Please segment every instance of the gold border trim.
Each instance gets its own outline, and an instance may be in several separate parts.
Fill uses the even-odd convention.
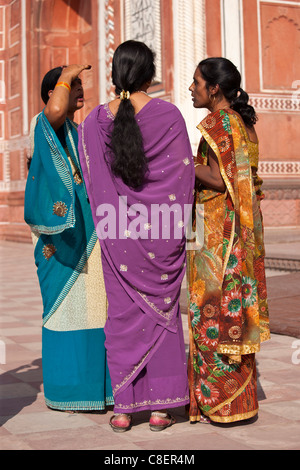
[[[260,408],[257,408],[257,409],[247,413],[236,414],[236,415],[225,417],[217,416],[215,417],[211,416],[209,417],[211,421],[223,423],[228,423],[232,422],[245,420],[250,418],[254,416],[258,413],[258,409]]]
[[[144,400],[143,402],[133,403],[129,405],[118,404],[116,401],[115,406],[116,408],[120,408],[126,410],[131,410],[147,406],[166,405],[176,405],[180,406],[180,403],[184,402],[184,403],[188,401],[190,396],[186,395],[185,397],[178,397],[174,399],[170,398],[167,398],[163,400],[162,399],[158,399],[154,401],[150,400]]]
[[[199,415],[195,416],[189,416],[188,418],[190,422],[191,423],[200,422],[201,418],[200,409],[199,411]]]
[[[257,344],[250,345],[244,344],[238,345],[218,344],[217,349],[217,353],[219,354],[223,354],[228,356],[231,355],[237,356],[256,353],[260,351],[260,343],[255,343]]]
[[[234,205],[235,205],[235,199],[233,190],[232,186],[224,169],[223,163],[217,145],[210,135],[205,129],[201,123],[197,126],[196,126],[203,136],[209,145],[213,150],[217,157],[219,162],[220,170],[222,176],[228,188],[228,190],[230,194]]]
[[[253,373],[253,367],[248,377],[244,384],[229,398],[220,404],[213,408],[209,411],[208,412],[204,412],[202,413],[211,418],[212,418],[211,415],[215,413],[217,411],[222,408],[227,404],[232,402],[236,398],[245,390],[249,383],[252,377]]]
[[[132,286],[135,290],[141,297],[152,310],[153,310],[159,315],[168,321],[167,325],[168,325],[174,313],[178,298],[178,296],[174,299],[171,305],[170,309],[165,312],[157,307],[156,306],[153,302],[151,302],[145,294],[134,286]]]
[[[143,364],[155,345],[153,345],[145,354],[140,361],[126,377],[118,384],[117,383],[113,390],[113,395],[115,396],[119,389],[123,387],[125,383],[127,383],[135,373]]]
[[[263,331],[265,332],[261,333],[260,338],[261,343],[267,341],[271,339],[271,336],[270,331]]]
[[[89,178],[90,180],[90,158],[87,152],[86,144],[85,142],[84,129],[85,121],[83,121],[81,125],[82,144],[82,146],[84,153],[86,164],[88,172]]]
[[[234,207],[235,205],[235,201],[234,192],[232,186],[224,169],[223,163],[216,143],[202,125],[201,122],[197,127],[210,147],[212,148],[217,157],[221,174],[225,182],[227,190],[229,191]],[[234,236],[235,218],[235,210],[234,212],[234,219],[232,222],[232,227],[230,236],[230,240],[227,249],[226,254],[223,261],[223,277],[224,277],[228,261],[233,243]]]

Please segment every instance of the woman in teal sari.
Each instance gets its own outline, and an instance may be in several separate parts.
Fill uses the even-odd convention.
[[[73,121],[75,112],[83,106],[83,88],[78,75],[90,66],[71,65],[67,67],[58,67],[46,73],[42,85],[42,98],[46,106],[42,112],[33,119],[31,126],[31,157],[25,195],[25,220],[31,229],[34,246],[34,252],[43,303],[42,352],[44,395],[47,406],[54,409],[79,411],[102,410],[113,403],[110,379],[106,361],[106,352],[104,346],[104,328],[107,312],[107,301],[102,271],[101,253],[82,176],[77,150],[78,139],[77,126]]]

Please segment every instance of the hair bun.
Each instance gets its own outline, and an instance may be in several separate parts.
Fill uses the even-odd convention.
[[[236,66],[228,59],[221,57],[211,57],[201,61],[198,65],[201,75],[205,82],[207,87],[210,85],[214,85],[218,82],[221,91],[230,104],[230,107],[239,113],[242,117],[246,125],[252,126],[256,123],[257,117],[254,108],[248,104],[249,96],[246,91],[240,87],[241,81],[241,76]]]

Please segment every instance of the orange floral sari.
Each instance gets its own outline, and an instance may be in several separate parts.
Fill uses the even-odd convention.
[[[192,249],[187,252],[187,270],[190,344],[189,363],[190,407],[190,422],[198,421],[202,413],[217,422],[231,422],[246,419],[255,415],[258,410],[256,380],[255,353],[259,351],[261,342],[270,338],[264,260],[264,247],[262,218],[260,209],[261,191],[261,181],[256,174],[258,162],[258,148],[256,159],[241,118],[233,111],[227,108],[208,115],[198,126],[202,136],[195,162],[206,165],[209,146],[217,156],[221,173],[226,186],[225,194],[207,189],[200,185],[196,186],[193,217],[193,228],[196,235]]]

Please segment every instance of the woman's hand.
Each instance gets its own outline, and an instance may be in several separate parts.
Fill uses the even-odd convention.
[[[86,70],[91,69],[91,65],[85,65],[73,64],[68,66],[64,67],[61,75],[58,81],[64,81],[71,85],[73,80],[75,80],[83,70]]]

